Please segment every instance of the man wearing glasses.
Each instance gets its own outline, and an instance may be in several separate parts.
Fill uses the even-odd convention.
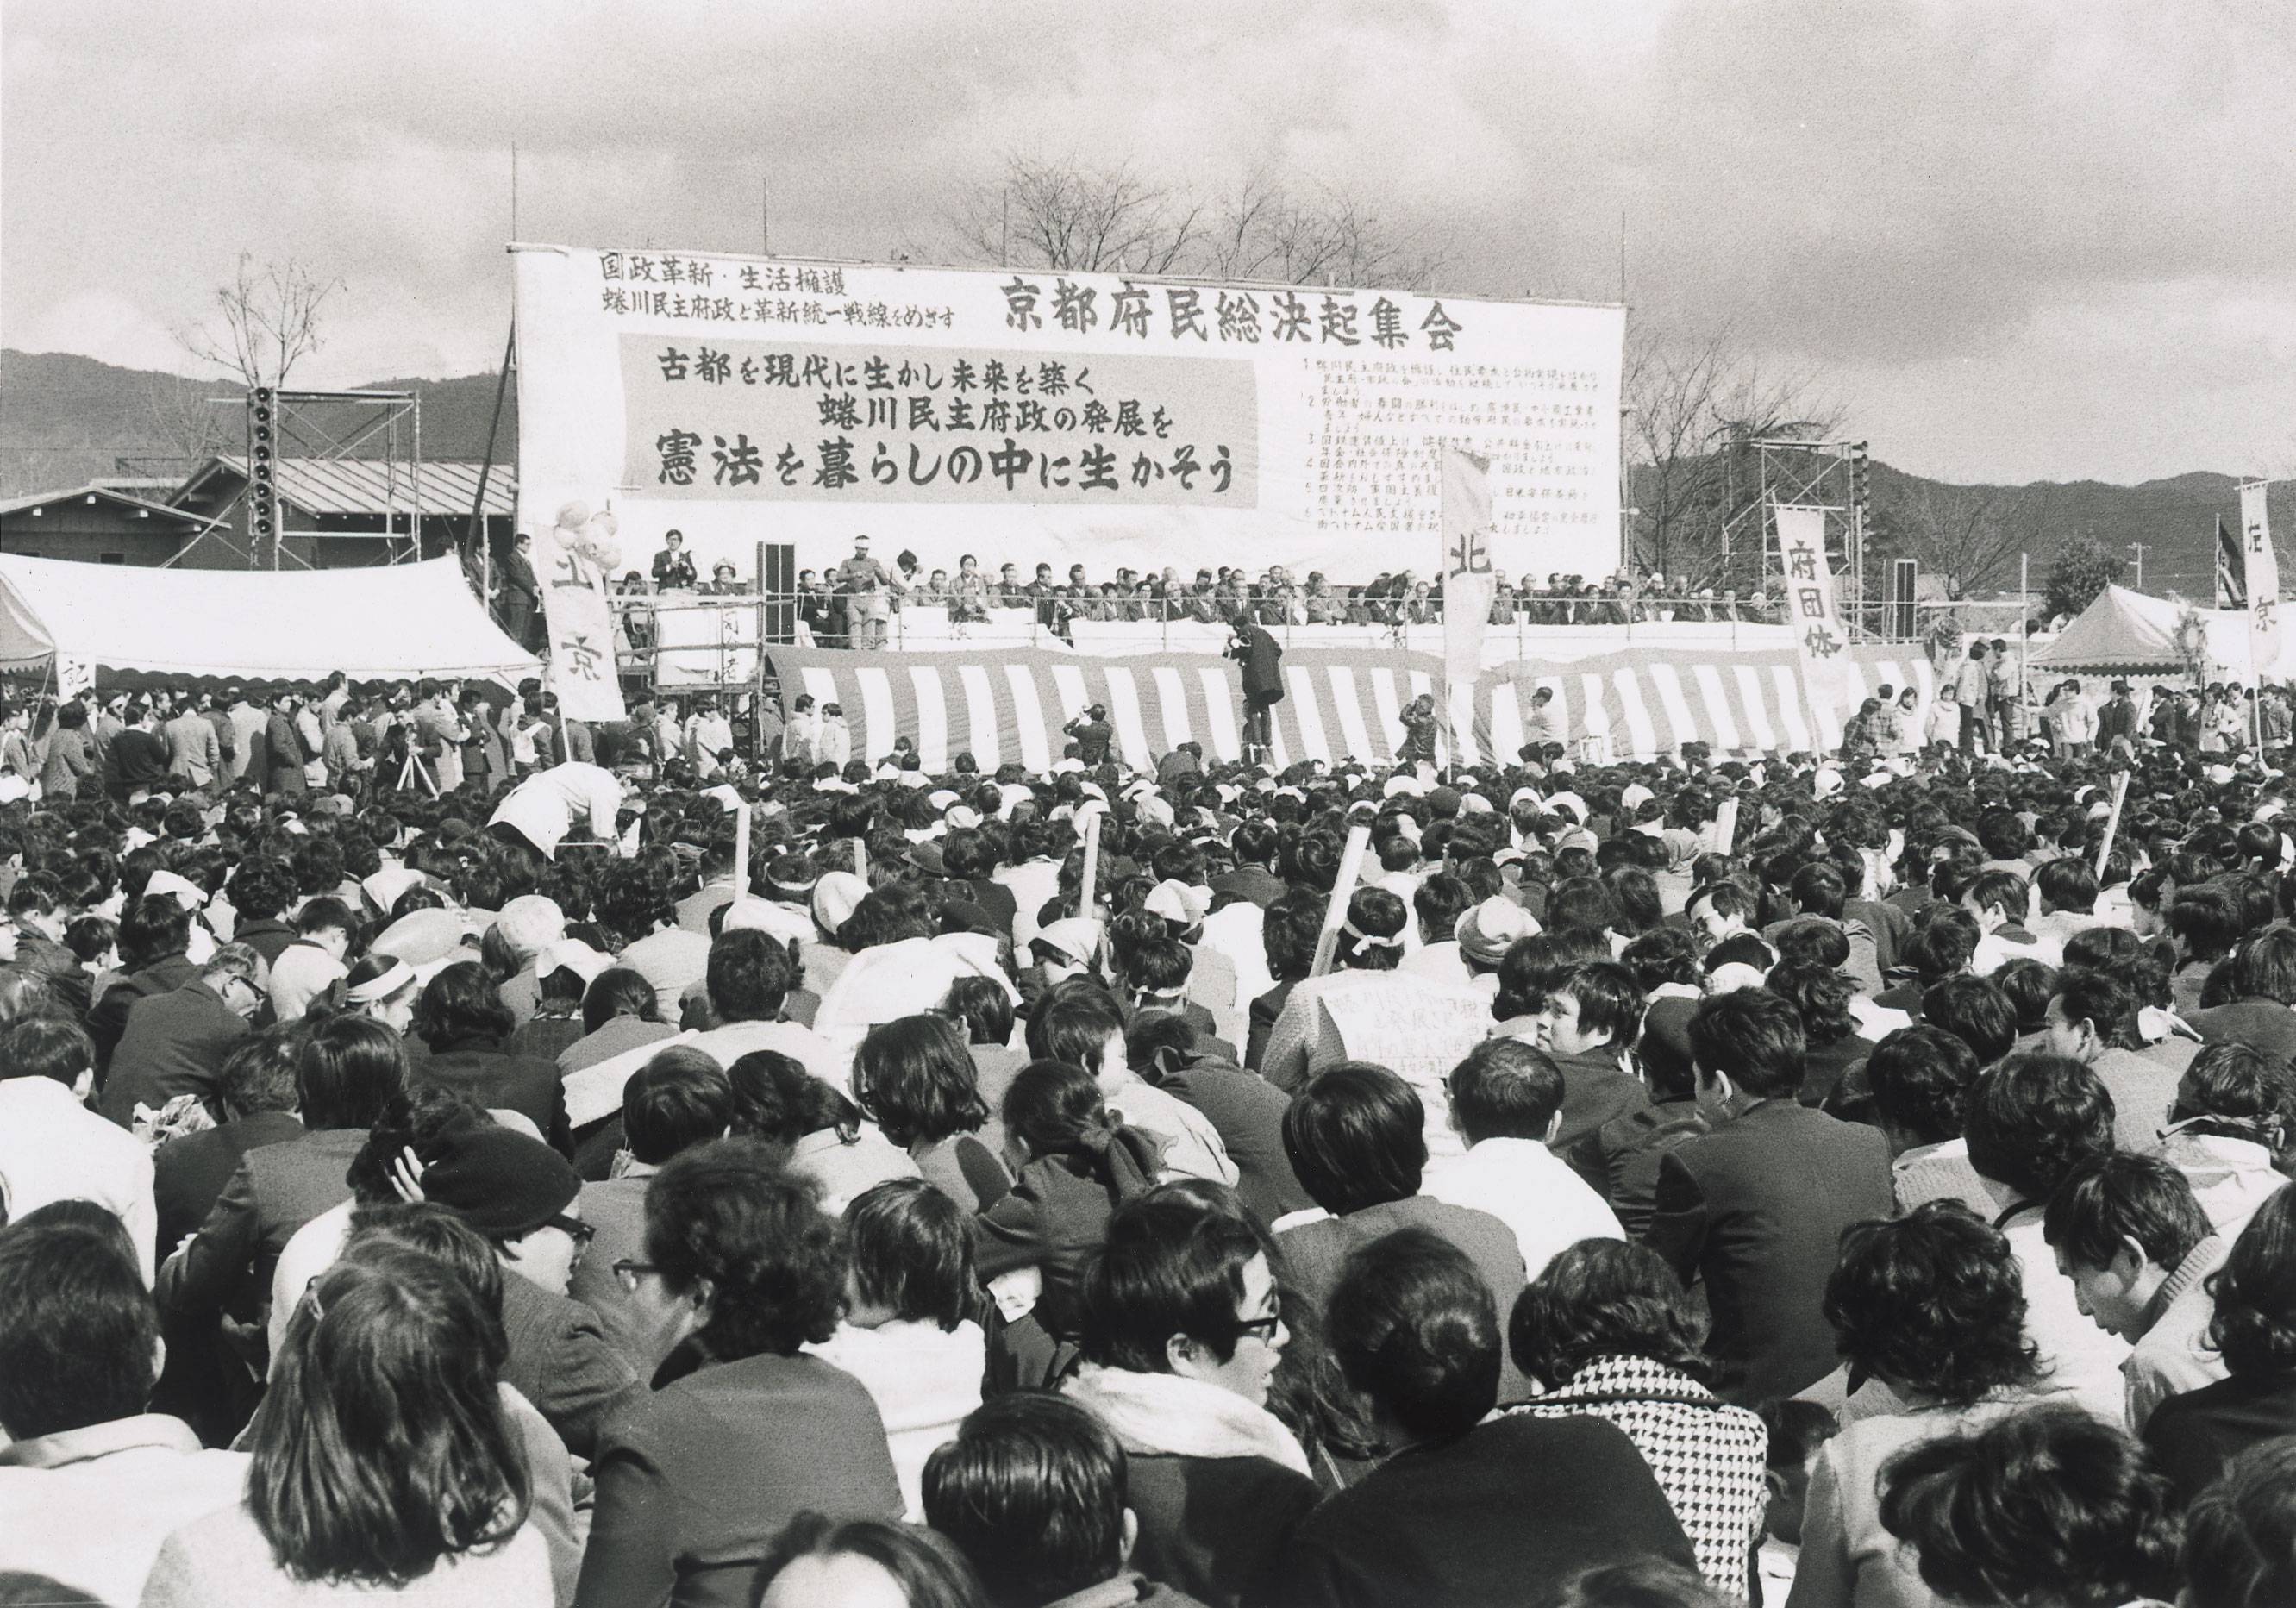
[[[577,1458],[594,1456],[602,1423],[627,1395],[643,1389],[641,1380],[604,1338],[596,1314],[567,1294],[570,1281],[586,1259],[597,1229],[579,1217],[580,1179],[561,1155],[538,1139],[492,1121],[453,1123],[430,1141],[414,1180],[421,1197],[450,1209],[496,1247],[506,1276],[503,1282],[502,1322],[509,1350],[503,1378],[533,1403]]]
[[[140,1110],[155,1117],[172,1100],[187,1094],[205,1101],[213,1094],[230,1051],[250,1031],[250,1023],[266,998],[267,968],[260,954],[246,945],[232,944],[217,948],[196,978],[172,991],[139,999],[130,1007],[102,1096],[101,1113],[124,1128],[133,1128]]]

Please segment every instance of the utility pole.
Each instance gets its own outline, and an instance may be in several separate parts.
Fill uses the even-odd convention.
[[[2144,583],[2143,577],[2144,555],[2148,545],[2140,543],[2131,543],[2127,545],[2136,553],[2136,565],[2135,589],[2142,591]]]

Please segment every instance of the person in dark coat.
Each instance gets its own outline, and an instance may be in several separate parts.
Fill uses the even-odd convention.
[[[729,1139],[700,1145],[671,1159],[647,1190],[646,1260],[619,1271],[636,1302],[660,1316],[664,1334],[686,1333],[655,1374],[653,1391],[627,1397],[606,1419],[594,1467],[597,1499],[576,1600],[578,1608],[626,1608],[630,1604],[749,1604],[754,1573],[774,1539],[802,1510],[842,1518],[901,1519],[903,1499],[880,1410],[861,1382],[800,1348],[827,1342],[836,1330],[846,1288],[838,1222],[821,1212],[811,1186],[784,1171],[774,1149],[754,1140]]]
[[[1272,635],[1241,611],[1230,620],[1234,637],[1225,656],[1240,660],[1245,718],[1242,737],[1250,758],[1259,758],[1272,743],[1272,707],[1286,697],[1279,669],[1283,650]]]
[[[1093,1264],[1082,1300],[1081,1366],[1063,1391],[1094,1409],[1116,1434],[1128,1458],[1128,1499],[1139,1521],[1139,1538],[1130,1562],[1148,1577],[1216,1608],[1263,1600],[1275,1584],[1274,1570],[1292,1530],[1318,1500],[1305,1452],[1288,1428],[1266,1409],[1270,1382],[1289,1339],[1267,1243],[1226,1191],[1192,1180],[1165,1186],[1119,1209],[1109,1222],[1106,1250]]]
[[[545,1139],[562,1153],[571,1153],[571,1137],[563,1085],[554,1061],[511,1055],[502,1047],[515,1028],[511,1013],[477,961],[449,964],[430,980],[416,1007],[413,1030],[432,1052],[415,1070],[420,1081],[464,1091],[484,1108],[515,1110],[529,1119]]]
[[[586,1461],[596,1456],[602,1423],[642,1386],[628,1361],[607,1341],[598,1313],[566,1294],[572,1271],[594,1232],[572,1215],[578,1204],[581,1181],[562,1156],[533,1139],[472,1112],[441,1128],[418,1153],[423,1196],[450,1210],[488,1241],[504,1265],[504,1278],[501,1316],[508,1352],[503,1377],[539,1410],[573,1456]],[[361,1168],[378,1160],[371,1144]]]
[[[2248,1045],[2279,1062],[2296,1055],[2296,931],[2276,926],[2257,933],[2240,945],[2232,960],[2231,1002],[2191,1014],[2187,1020],[2205,1042],[2234,1041]]]
[[[1284,1146],[1301,1185],[1330,1217],[1287,1228],[1275,1237],[1288,1272],[1309,1314],[1323,1312],[1349,1255],[1375,1240],[1406,1228],[1423,1231],[1466,1256],[1484,1280],[1496,1310],[1509,1310],[1528,1281],[1520,1243],[1509,1225],[1488,1213],[1450,1204],[1419,1193],[1427,1159],[1424,1108],[1418,1094],[1397,1074],[1369,1063],[1349,1062],[1320,1073],[1295,1096],[1283,1115]],[[1513,1402],[1531,1394],[1529,1381],[1502,1357],[1499,1400]]]
[[[1011,1608],[1063,1608],[1084,1604],[1135,1608],[1200,1608],[1196,1599],[1144,1576],[1128,1559],[1128,1523],[1136,1518],[1135,1463],[1111,1429],[1093,1412],[1056,1394],[1031,1391],[993,1397],[964,1419],[955,1438],[934,1450],[924,1469],[922,1500],[930,1531],[955,1545],[987,1589],[983,1600]]]
[[[306,1130],[297,1114],[296,1057],[288,1030],[277,1028],[242,1038],[231,1047],[216,1086],[216,1100],[226,1118],[217,1128],[176,1136],[153,1153],[158,1255],[163,1259],[201,1224],[249,1151],[297,1138]]]
[[[1648,1240],[1685,1281],[1702,1277],[1713,1325],[1710,1349],[1718,1364],[1715,1389],[1738,1406],[1795,1394],[1824,1377],[1836,1365],[1834,1337],[1820,1309],[1826,1281],[1836,1263],[1841,1230],[1857,1221],[1890,1217],[1895,1207],[1887,1142],[1877,1129],[1840,1121],[1795,1099],[1806,1074],[1802,1028],[1792,1005],[1765,990],[1741,990],[1704,1000],[1690,1025],[1698,1102],[1714,1131],[1685,1143],[1661,1157]]]
[[[1063,726],[1062,731],[1078,742],[1079,759],[1087,768],[1095,768],[1106,762],[1114,732],[1107,718],[1107,710],[1103,705],[1095,704]]]
[[[224,1314],[226,1340],[250,1368],[250,1379],[262,1378],[266,1345],[265,1322],[273,1275],[286,1243],[304,1224],[351,1197],[347,1174],[373,1127],[405,1085],[405,1056],[397,1033],[373,1018],[342,1013],[321,1023],[299,1049],[295,1077],[304,1132],[292,1139],[249,1149],[198,1228],[160,1268],[154,1292],[163,1317],[198,1317]]]
[[[175,990],[138,1000],[129,1009],[99,1104],[102,1114],[123,1128],[133,1128],[139,1107],[157,1113],[178,1095],[193,1094],[205,1102],[214,1095],[227,1055],[250,1031],[249,1021],[266,1002],[266,967],[253,949],[234,943],[219,948],[196,977]]]
[[[1131,1020],[1127,1031],[1128,1059],[1151,1081],[1202,1113],[1211,1122],[1238,1173],[1234,1194],[1247,1215],[1265,1228],[1291,1213],[1313,1209],[1315,1202],[1298,1180],[1283,1143],[1283,1120],[1290,1097],[1262,1079],[1242,1070],[1226,1054],[1214,1054],[1185,1018],[1162,1011],[1144,1011]]]
[[[129,1012],[137,1001],[176,989],[197,979],[201,971],[186,956],[192,918],[182,904],[170,896],[147,896],[130,903],[121,914],[117,943],[127,975],[105,989],[88,1015],[87,1025],[98,1054],[99,1090],[108,1078],[111,1056],[124,1030]]]
[[[301,732],[295,716],[302,701],[299,694],[283,692],[274,700],[266,728],[265,745],[267,770],[265,781],[266,792],[298,799],[308,790],[305,765],[315,756]]]
[[[531,562],[533,542],[530,533],[519,532],[504,563],[499,597],[503,630],[522,648],[532,651],[535,628],[539,615],[541,601],[539,585]]]
[[[1373,1242],[1350,1255],[1329,1300],[1326,1337],[1349,1383],[1369,1399],[1375,1428],[1396,1453],[1353,1487],[1328,1499],[1297,1527],[1279,1568],[1274,1603],[1305,1608],[1397,1608],[1522,1601],[1531,1582],[1559,1582],[1589,1568],[1657,1557],[1695,1571],[1696,1556],[1669,1501],[1633,1441],[1613,1423],[1589,1415],[1547,1419],[1521,1414],[1482,1423],[1496,1401],[1502,1344],[1498,1315],[1483,1278],[1464,1254],[1428,1231],[1411,1228]]]
[[[1074,1333],[1080,1270],[1103,1241],[1108,1218],[1117,1205],[1152,1188],[1161,1163],[1161,1146],[1147,1134],[1116,1121],[1108,1112],[1091,1073],[1066,1063],[1038,1060],[1021,1071],[1005,1092],[1000,1113],[1015,1175],[1014,1187],[973,1219],[976,1266],[984,1283],[1026,1266],[1038,1268],[1043,1288],[1032,1317],[1053,1335]]]

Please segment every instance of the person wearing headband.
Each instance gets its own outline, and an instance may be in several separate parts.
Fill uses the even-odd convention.
[[[405,960],[390,956],[370,953],[353,964],[343,982],[343,1001],[345,1009],[377,1020],[403,1038],[412,1022],[419,986],[417,974]]]
[[[1384,888],[1355,888],[1332,939],[1332,970],[1294,985],[1269,1035],[1260,1070],[1268,1081],[1294,1095],[1316,1075],[1344,1061],[1368,1061],[1393,1070],[1414,1090],[1422,1104],[1430,1154],[1462,1154],[1465,1144],[1449,1123],[1445,1079],[1488,1033],[1491,1020],[1489,997],[1465,983],[1398,970],[1406,950],[1409,915],[1401,899]]]

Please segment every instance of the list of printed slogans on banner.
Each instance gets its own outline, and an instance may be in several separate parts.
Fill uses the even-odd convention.
[[[1603,476],[1615,472],[1603,446],[1605,401],[1597,371],[1506,364],[1467,366],[1373,358],[1316,357],[1311,435],[1315,520],[1318,529],[1434,534],[1439,528],[1442,467],[1437,440],[1469,441],[1503,483],[1494,506],[1494,525],[1502,537],[1555,537],[1591,529],[1611,515]]]
[[[654,497],[892,503],[1110,503],[1257,507],[1259,460],[1256,383],[1252,365],[1241,360],[1107,355],[1064,361],[1014,349],[665,340],[624,334],[622,351],[628,438],[624,478]]]
[[[1820,508],[1782,505],[1774,510],[1792,628],[1802,665],[1807,699],[1815,715],[1840,707],[1847,683],[1841,659],[1849,641],[1838,613],[1835,586],[1824,550],[1824,513]]]

